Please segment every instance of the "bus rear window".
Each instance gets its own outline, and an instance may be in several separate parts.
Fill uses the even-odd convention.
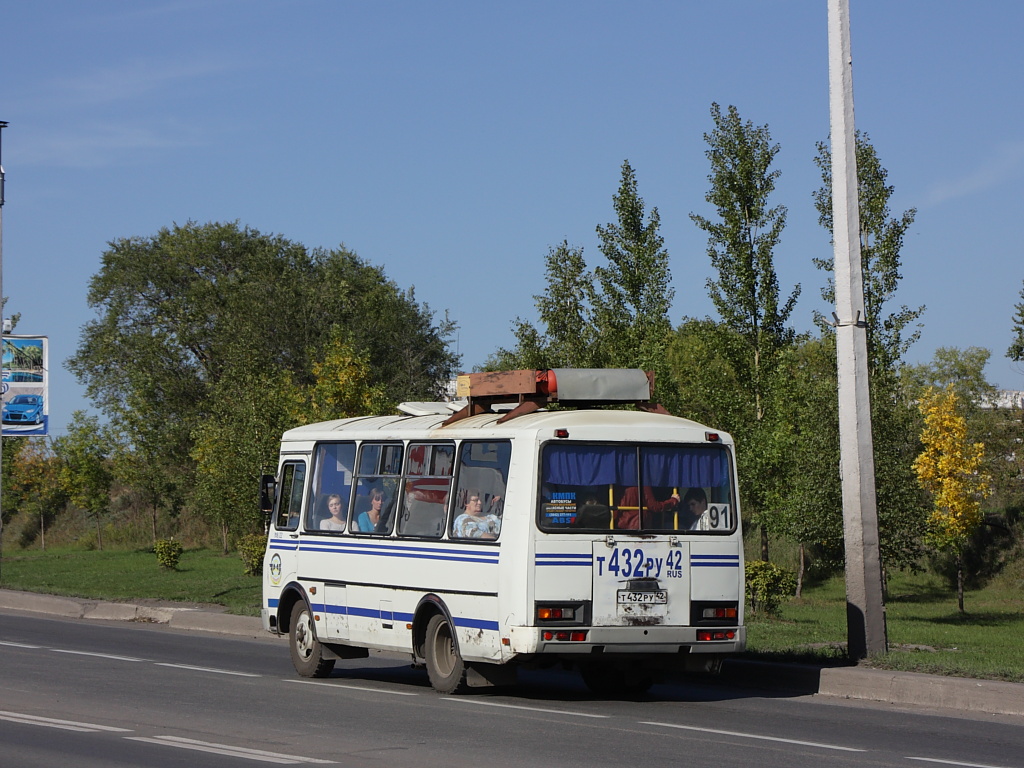
[[[566,532],[623,531],[666,532],[732,532],[738,524],[728,450],[723,446],[699,445],[665,445],[579,444],[558,442],[546,445],[542,456],[539,524],[542,530]]]

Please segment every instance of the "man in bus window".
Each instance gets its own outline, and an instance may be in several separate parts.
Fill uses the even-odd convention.
[[[480,491],[476,489],[469,489],[467,493],[467,498],[464,513],[459,515],[453,523],[452,536],[462,538],[496,539],[500,531],[501,521],[497,515],[491,514],[483,514],[483,502]],[[501,497],[496,497],[491,500],[491,507]]]
[[[695,487],[688,490],[683,498],[683,506],[686,511],[680,515],[679,524],[679,529],[696,529],[700,523],[702,517],[707,509],[708,503],[706,494],[703,488]]]

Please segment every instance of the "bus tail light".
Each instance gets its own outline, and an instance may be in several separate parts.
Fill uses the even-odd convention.
[[[544,607],[538,607],[537,614],[539,621],[571,621],[575,619],[575,614],[576,608],[571,606],[546,606]]]
[[[535,604],[535,610],[536,624],[540,626],[574,626],[585,625],[589,623],[589,602],[585,601],[558,602],[550,601]]]
[[[541,633],[544,641],[550,641],[586,642],[588,633],[586,630],[546,630]]]
[[[692,626],[699,627],[711,627],[736,626],[739,621],[739,603],[735,601],[692,601],[691,606],[690,617]]]
[[[707,619],[731,619],[735,620],[737,617],[737,609],[734,607],[712,607],[708,608],[704,608],[702,612],[702,618]]]
[[[714,641],[721,641],[734,640],[736,636],[735,630],[698,630],[696,636],[697,642]]]

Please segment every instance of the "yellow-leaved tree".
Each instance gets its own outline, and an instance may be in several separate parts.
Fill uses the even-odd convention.
[[[973,443],[968,440],[966,419],[961,415],[958,398],[951,385],[942,390],[930,388],[921,396],[919,407],[925,422],[921,437],[924,449],[913,463],[920,485],[933,497],[934,507],[928,522],[928,539],[936,548],[953,551],[956,560],[958,605],[960,613],[964,613],[963,551],[971,534],[982,523],[981,502],[991,493],[989,477],[981,470],[985,448],[984,443]]]

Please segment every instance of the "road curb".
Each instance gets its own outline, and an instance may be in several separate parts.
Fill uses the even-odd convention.
[[[1024,684],[996,681],[934,676],[918,673],[850,667],[846,668],[826,668],[821,670],[818,694],[888,702],[893,704],[955,709],[1013,715],[1024,715]]]
[[[192,631],[203,631],[259,638],[270,637],[263,629],[260,618],[241,616],[188,607],[139,605],[131,603],[106,602],[0,589],[0,609],[4,609],[91,620],[121,621],[164,624],[176,629]]]
[[[722,678],[730,684],[790,691],[796,693],[887,703],[898,705],[1011,715],[1024,715],[1024,684],[875,669],[862,666],[828,667],[753,661],[741,659],[728,659],[723,666]]]

